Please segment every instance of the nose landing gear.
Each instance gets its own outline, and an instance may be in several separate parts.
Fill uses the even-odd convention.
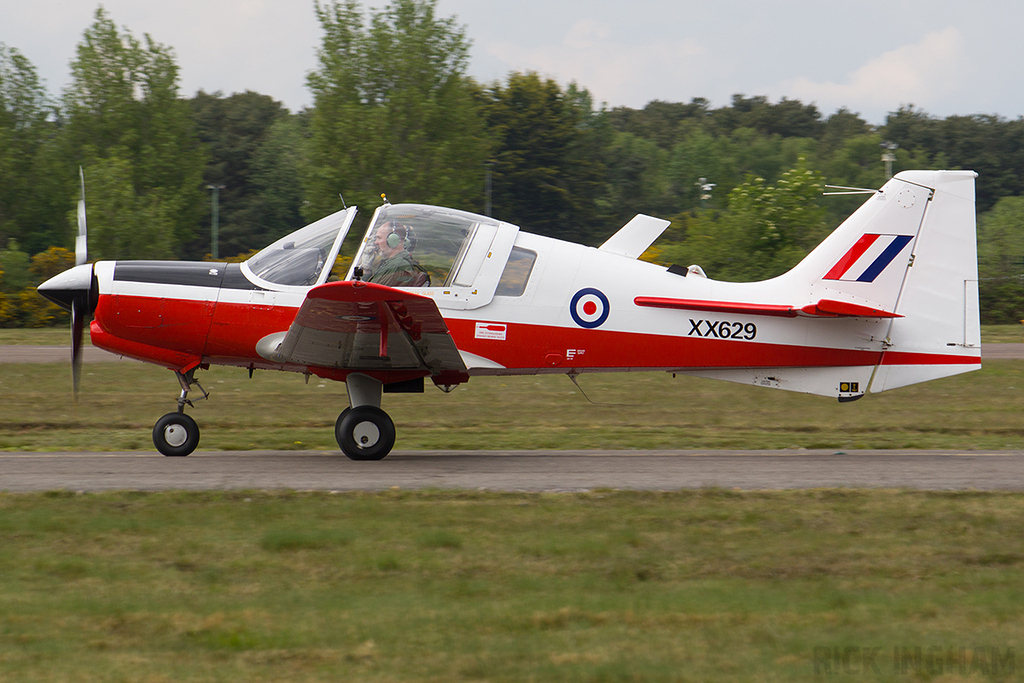
[[[194,384],[206,399],[210,394],[204,390],[194,376],[195,368],[184,373],[174,371],[181,386],[181,391],[177,403],[178,411],[166,414],[159,419],[153,428],[153,442],[159,452],[166,456],[179,457],[186,456],[193,452],[198,445],[200,437],[199,428],[195,420],[183,412],[185,404],[194,407],[192,401],[188,399],[188,394]]]
[[[171,412],[165,415],[158,420],[153,430],[153,440],[157,449],[165,456],[186,456],[195,450],[199,442],[200,434],[198,426],[194,419],[184,413]]]

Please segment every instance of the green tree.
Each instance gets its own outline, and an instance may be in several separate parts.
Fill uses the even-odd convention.
[[[301,173],[307,162],[307,149],[305,116],[296,114],[279,117],[271,125],[253,157],[251,164],[251,180],[260,198],[260,210],[266,226],[266,235],[261,237],[267,243],[301,226],[304,222],[302,215],[303,192]],[[265,244],[249,244],[249,248],[262,248]]]
[[[198,141],[188,104],[178,96],[178,70],[172,50],[145,36],[143,43],[126,30],[119,31],[101,6],[77,49],[76,58],[71,64],[72,78],[63,95],[63,108],[67,123],[62,135],[69,164],[84,165],[88,183],[95,165],[109,192],[116,185],[115,195],[124,199],[127,192],[135,195],[136,202],[119,201],[118,206],[136,218],[142,215],[159,216],[160,230],[168,233],[146,251],[160,253],[173,252],[193,235],[202,209],[201,178],[205,155]],[[142,244],[133,239],[119,240],[108,246],[90,236],[100,253],[116,253],[126,257],[142,255],[123,251],[126,245]],[[122,217],[113,220],[128,223],[129,214]],[[90,215],[97,209],[92,201],[89,206]]]
[[[1009,121],[993,115],[951,116],[944,119],[935,118],[911,106],[902,108],[888,117],[886,124],[880,131],[886,139],[900,144],[901,149],[910,151],[914,158],[914,168],[963,168],[977,171],[979,175],[976,191],[978,211],[985,212],[992,208],[1001,197],[1019,195],[1024,177],[1024,119]]]
[[[732,105],[715,110],[710,114],[710,121],[718,133],[728,134],[738,128],[751,128],[766,136],[779,135],[786,137],[803,137],[818,138],[822,132],[821,116],[815,105],[805,105],[796,100],[782,99],[778,104],[773,104],[764,96],[747,97],[741,94],[734,94],[732,100]]]
[[[62,244],[70,237],[64,220],[63,185],[53,167],[52,140],[56,127],[53,117],[55,109],[32,64],[14,48],[0,43],[0,244],[5,244],[9,238],[16,238],[29,253],[43,250],[50,244]]]
[[[324,33],[317,70],[310,74],[308,82],[315,99],[310,124],[310,167],[306,179],[306,217],[315,218],[340,208],[339,192],[349,204],[377,205],[382,191],[394,200],[444,204],[473,209],[481,209],[484,167],[490,149],[480,109],[479,88],[466,75],[469,43],[464,30],[454,19],[436,17],[436,0],[394,0],[382,10],[372,12],[367,30],[359,4],[350,0],[314,4]]]
[[[606,141],[614,135],[602,125],[600,114],[593,111],[589,93],[572,85],[565,91],[552,79],[543,80],[535,73],[511,73],[506,84],[494,83],[488,91],[487,121],[496,139],[493,186],[495,215],[539,233],[564,239],[587,241],[608,228],[601,201],[615,200],[615,191],[604,190],[605,168],[609,153]]]
[[[620,224],[637,213],[660,214],[673,211],[674,205],[667,168],[668,152],[649,140],[630,133],[617,133],[605,152],[609,206],[616,209],[615,217]]]
[[[0,251],[0,289],[13,294],[29,286],[31,281],[30,258],[26,252],[22,251],[16,239],[10,238],[5,249]]]
[[[726,197],[736,181],[736,173],[731,146],[727,138],[715,136],[700,125],[691,125],[674,146],[667,162],[667,172],[676,200],[675,212],[695,208],[719,205],[715,198]],[[715,185],[711,203],[707,200],[702,201],[701,178]]]
[[[652,101],[641,110],[636,110],[625,107],[618,107],[608,112],[608,120],[616,131],[630,133],[654,142],[664,149],[671,149],[696,126],[703,126],[710,121],[710,109],[708,100],[701,98],[693,98],[689,104]]]
[[[679,254],[666,249],[666,256],[702,265],[706,273],[714,279],[737,281],[753,281],[774,277],[793,267],[827,234],[824,209],[817,204],[825,183],[821,174],[808,168],[802,159],[798,166],[784,173],[775,185],[768,185],[763,178],[750,178],[730,192],[727,211],[695,221],[687,229],[687,238]]]
[[[848,140],[855,137],[866,135],[872,132],[871,127],[858,115],[843,107],[827,118],[822,128],[822,133],[820,137],[821,147],[821,154],[830,155]]]
[[[1024,319],[1024,197],[1005,197],[998,202],[993,209],[978,217],[979,294],[983,323],[1016,323]]]
[[[239,93],[226,97],[200,92],[190,101],[199,137],[208,150],[208,162],[204,174],[205,186],[219,186],[219,256],[233,255],[263,246],[302,225],[300,172],[304,147],[298,116],[291,115],[283,105],[268,96],[252,92]],[[201,256],[210,251],[211,202],[206,200],[197,238],[190,245],[190,255]]]
[[[89,169],[88,202],[89,253],[91,260],[138,258],[152,259],[169,258],[174,255],[174,241],[173,220],[166,205],[155,195],[140,195],[136,193],[132,177],[133,167],[130,161],[118,155],[115,149],[108,157],[96,160]]]

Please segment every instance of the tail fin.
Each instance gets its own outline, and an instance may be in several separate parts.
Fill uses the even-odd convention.
[[[812,299],[864,306],[891,314],[882,356],[869,388],[876,392],[981,368],[974,182],[976,175],[973,171],[907,171],[894,177],[785,277],[810,283]]]
[[[728,286],[737,295],[716,300],[637,297],[637,305],[751,315],[813,318],[802,328],[808,335],[805,343],[819,351],[833,349],[836,355],[804,366],[786,365],[688,370],[690,374],[794,391],[838,397],[841,402],[859,399],[868,389],[873,393],[981,368],[974,185],[976,174],[971,171],[911,171],[898,174],[790,271],[771,280],[750,284],[711,283],[722,293]],[[845,357],[841,354],[853,350],[856,355]]]
[[[902,172],[896,179],[931,189],[932,194],[913,248],[912,256],[894,311],[903,317],[891,321],[885,352],[869,389],[876,392],[978,369],[981,365],[980,322],[979,317],[974,172],[968,171],[924,172]]]

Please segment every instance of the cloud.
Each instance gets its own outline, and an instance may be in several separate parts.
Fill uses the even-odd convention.
[[[785,82],[781,88],[789,97],[806,102],[817,102],[825,111],[845,106],[855,111],[883,112],[895,110],[898,105],[912,103],[926,108],[960,89],[965,83],[971,70],[965,49],[965,42],[958,28],[950,27],[940,31],[929,33],[921,41],[886,52],[852,72],[844,83],[816,82],[804,77]]]
[[[581,19],[572,24],[560,43],[528,48],[512,42],[492,42],[487,49],[488,54],[504,63],[510,71],[534,71],[561,81],[575,81],[590,90],[596,100],[618,105],[641,107],[648,103],[645,93],[673,90],[688,92],[704,78],[700,75],[708,59],[708,50],[691,40],[654,41],[638,44],[629,44],[615,40],[613,30],[606,24],[588,19]]]
[[[120,32],[124,28],[139,40],[147,33],[158,43],[173,48],[180,73],[181,95],[190,98],[197,90],[238,92],[250,89],[272,96],[295,110],[310,103],[311,98],[305,87],[305,74],[316,65],[315,51],[321,37],[311,4],[299,6],[273,0],[177,0],[172,3],[140,2],[136,0],[102,0],[103,7]],[[35,0],[31,3],[0,0],[0,41],[17,48],[36,65],[52,94],[57,95],[70,81],[70,62],[76,57],[76,47],[83,39],[84,31],[94,23],[97,4],[63,0]]]

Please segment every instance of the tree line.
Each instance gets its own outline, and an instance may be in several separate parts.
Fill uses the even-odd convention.
[[[138,38],[100,6],[77,47],[68,86],[56,97],[47,92],[34,67],[14,46],[0,46],[0,325],[38,325],[60,319],[56,312],[31,301],[24,291],[72,261],[79,165],[86,171],[90,258],[205,258],[211,253],[210,230],[214,189],[218,200],[220,257],[245,254],[346,204],[359,204],[365,222],[385,192],[390,200],[440,204],[481,213],[489,202],[494,216],[542,234],[597,245],[638,211],[672,219],[672,227],[645,258],[665,263],[699,263],[712,278],[742,280],[770,277],[790,267],[861,202],[858,198],[821,196],[825,183],[875,189],[885,182],[881,143],[896,143],[892,169],[969,168],[978,171],[979,242],[983,320],[1014,323],[1024,317],[1024,122],[984,114],[937,119],[912,106],[902,106],[876,127],[845,108],[825,116],[814,104],[737,94],[721,108],[700,97],[685,103],[655,101],[640,109],[599,105],[581,84],[563,85],[534,73],[511,73],[502,81],[479,83],[468,76],[470,40],[455,18],[438,16],[435,0],[393,0],[382,9],[364,10],[356,0],[315,0],[312,7],[323,30],[316,69],[306,78],[314,103],[298,113],[260,93],[181,95],[175,51],[146,35]]]

